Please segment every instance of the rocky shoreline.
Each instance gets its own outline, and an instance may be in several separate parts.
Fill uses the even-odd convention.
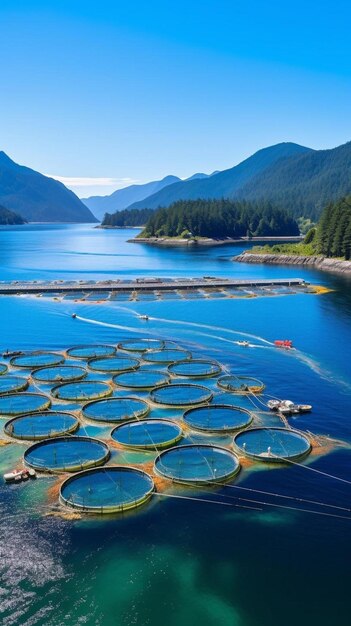
[[[232,261],[256,264],[298,265],[305,265],[320,270],[338,273],[351,274],[351,261],[339,260],[341,259],[328,258],[320,256],[303,256],[295,255],[273,254],[260,254],[248,252],[245,252],[237,256],[233,257]]]
[[[249,242],[260,243],[280,242],[284,243],[301,241],[301,237],[253,237],[249,239],[245,237],[237,238],[215,238],[197,237],[196,239],[192,238],[160,237],[135,237],[137,238],[126,240],[130,243],[140,243],[152,245],[176,247],[181,246],[195,246],[199,245],[210,246],[217,246],[236,243],[245,243]]]

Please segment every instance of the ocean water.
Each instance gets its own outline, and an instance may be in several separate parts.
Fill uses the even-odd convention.
[[[20,485],[0,486],[0,616],[4,626],[74,626],[78,624],[109,626],[171,626],[200,624],[204,626],[261,626],[307,624],[324,626],[349,620],[349,572],[351,516],[351,474],[351,375],[349,348],[351,341],[351,281],[345,278],[302,268],[257,266],[232,263],[230,258],[244,249],[244,245],[191,249],[159,248],[125,242],[136,230],[106,231],[87,226],[30,225],[0,229],[1,280],[92,280],[118,277],[159,276],[298,277],[331,288],[325,295],[299,295],[245,299],[210,299],[83,302],[31,297],[0,297],[1,349],[61,349],[84,343],[116,343],[130,338],[155,337],[174,341],[197,356],[219,360],[229,372],[262,379],[271,395],[313,404],[313,412],[290,420],[297,428],[331,436],[347,443],[299,465],[273,469],[256,465],[254,470],[243,469],[235,483],[245,490],[197,491],[196,497],[216,500],[216,504],[190,499],[154,498],[150,504],[133,513],[106,519],[69,520],[46,515],[52,509],[46,493],[56,480],[49,477]],[[0,448],[0,469],[2,473],[15,465],[26,446],[15,444]],[[343,508],[334,509],[261,494],[257,490],[330,503]],[[272,347],[275,338],[291,338],[298,350],[286,353]],[[253,347],[243,349],[233,342],[248,338]],[[94,435],[102,430],[91,425],[88,434]],[[138,314],[148,314],[149,322],[138,319]],[[138,463],[138,453],[130,453],[130,459]]]

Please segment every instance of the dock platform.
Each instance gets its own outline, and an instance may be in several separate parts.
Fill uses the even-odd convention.
[[[131,280],[81,281],[66,281],[60,280],[50,281],[36,281],[26,282],[22,281],[0,282],[0,295],[40,294],[51,293],[63,294],[79,292],[129,292],[180,291],[203,289],[207,290],[216,289],[236,289],[286,287],[294,288],[307,287],[308,283],[299,278],[267,279],[257,279],[247,280],[211,277],[201,278],[181,278],[167,279],[139,278]]]

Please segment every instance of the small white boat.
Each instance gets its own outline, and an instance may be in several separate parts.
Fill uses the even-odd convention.
[[[11,472],[5,473],[3,476],[5,482],[8,483],[14,482],[17,483],[19,482],[28,480],[30,478],[36,478],[36,470],[32,469],[23,468],[18,470],[14,470]]]
[[[267,406],[270,410],[274,411],[278,411],[279,408],[281,404],[281,401],[279,400],[270,400],[267,402]]]
[[[312,410],[312,405],[302,404],[296,404],[289,400],[270,400],[267,402],[267,406],[271,411],[276,411],[284,415],[289,415],[303,413],[308,412]]]
[[[245,347],[248,347],[250,345],[248,341],[239,341],[238,340],[237,345]]]
[[[146,321],[150,319],[149,318],[148,315],[139,315],[139,317],[138,315],[139,319],[146,320]]]

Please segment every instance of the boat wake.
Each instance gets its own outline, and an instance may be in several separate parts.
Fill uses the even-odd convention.
[[[204,337],[232,345],[238,345],[238,340],[229,339],[220,335],[216,335],[193,329],[199,329],[220,331],[227,334],[253,339],[262,343],[249,343],[249,348],[277,350],[274,343],[262,337],[249,333],[217,326],[185,321],[149,316],[149,321],[155,321],[187,328],[191,331],[192,336]],[[298,360],[323,379],[345,388],[349,391],[351,390],[351,383],[341,378],[336,378],[332,372],[324,368],[316,361],[313,358],[299,350],[294,349],[292,350],[281,350],[282,354],[295,358]],[[84,322],[125,331],[128,331],[142,335],[154,336],[155,333],[145,327],[140,328],[124,325],[105,322],[77,315],[76,319]],[[130,313],[134,316],[139,316],[137,312],[132,310],[127,307],[118,307],[119,309]]]
[[[149,320],[159,321],[182,326],[188,326],[194,328],[202,328],[210,330],[214,330],[238,336],[247,337],[271,346],[274,346],[274,343],[267,340],[266,339],[256,335],[240,331],[225,328],[212,325],[208,325],[199,323],[183,321],[179,320],[172,320],[168,319],[149,316]],[[231,343],[235,343],[232,340]]]

